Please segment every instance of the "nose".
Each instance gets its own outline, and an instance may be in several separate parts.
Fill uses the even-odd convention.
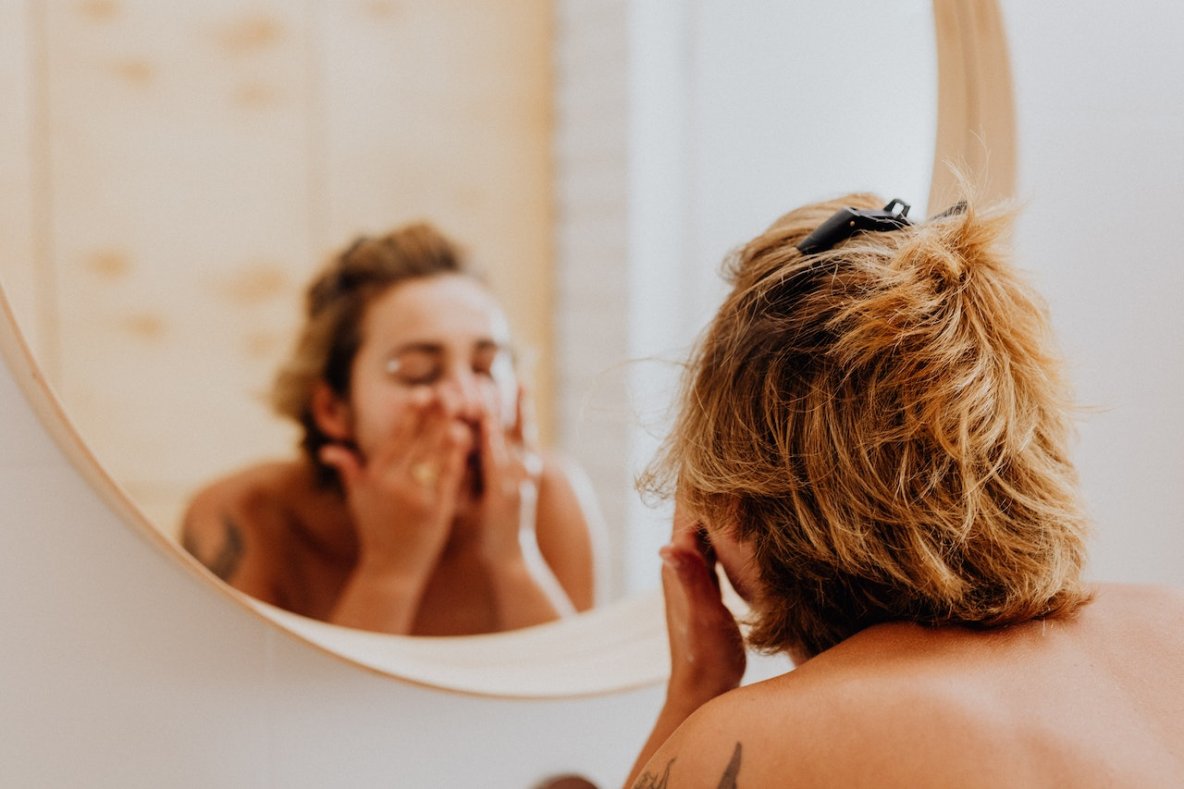
[[[477,422],[481,415],[484,395],[477,375],[467,368],[455,370],[439,383],[438,395],[448,414],[455,418],[470,422]]]

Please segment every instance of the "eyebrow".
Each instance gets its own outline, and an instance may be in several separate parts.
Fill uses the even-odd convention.
[[[400,356],[407,353],[421,353],[437,355],[442,355],[445,351],[443,344],[430,342],[414,341],[397,347],[391,352],[390,356]],[[492,350],[499,351],[508,350],[509,346],[489,338],[481,338],[473,343],[472,350],[478,352]]]

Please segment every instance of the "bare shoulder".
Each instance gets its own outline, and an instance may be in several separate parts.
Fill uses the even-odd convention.
[[[543,453],[539,484],[537,535],[538,548],[578,611],[590,609],[595,601],[596,570],[604,539],[603,523],[590,481],[579,466],[568,458],[552,453]]]
[[[571,458],[561,453],[550,451],[540,452],[541,463],[540,484],[541,491],[582,499],[583,487],[591,488],[591,484],[582,468]]]
[[[274,552],[268,550],[289,505],[287,492],[296,486],[303,471],[297,462],[260,463],[211,482],[193,496],[185,514],[181,532],[183,547],[222,580],[261,599],[271,600],[266,566]]]
[[[935,684],[911,683],[845,661],[823,662],[724,694],[696,711],[657,752],[634,787],[841,786],[1001,785],[988,768],[972,774],[963,769],[966,763],[990,764],[993,756],[985,744],[961,743],[970,749],[954,762],[941,760],[951,732],[967,726],[978,713],[967,694],[942,692]]]
[[[601,516],[593,485],[583,468],[571,458],[554,452],[546,452],[541,455],[542,465],[539,482],[540,508],[547,510],[539,514],[562,519],[569,527],[584,531],[597,532],[601,527]]]
[[[188,532],[191,526],[199,529],[216,514],[231,511],[248,520],[255,520],[282,506],[290,491],[303,484],[306,473],[299,462],[272,462],[253,465],[212,481],[199,490],[190,500],[183,527]]]
[[[1184,594],[1177,588],[1103,586],[1072,619],[1032,622],[992,631],[924,627],[901,623],[871,627],[784,675],[731,692],[700,708],[664,745],[646,767],[648,786],[720,786],[724,775],[744,785],[827,786],[1175,785],[1184,779],[1184,675],[1174,669],[1184,658]]]
[[[1178,628],[1180,611],[1184,611],[1184,587],[1171,586],[1163,584],[1124,584],[1108,583],[1095,586],[1092,603],[1083,609],[1084,614],[1096,611],[1104,614],[1119,613],[1126,619],[1133,615],[1137,619],[1154,619],[1162,616]]]
[[[1180,692],[1184,694],[1184,674],[1171,669],[1184,661],[1184,588],[1164,585],[1102,584],[1095,587],[1092,601],[1081,609],[1078,616],[1082,637],[1098,654],[1097,660],[1104,660],[1111,664],[1114,673],[1143,672],[1150,675],[1162,671],[1162,679],[1156,680],[1156,684],[1164,684],[1172,677],[1178,676]]]
[[[633,789],[668,787],[807,786],[837,785],[827,770],[820,769],[818,746],[827,746],[828,734],[817,731],[829,715],[822,685],[791,672],[773,679],[749,685],[717,697],[694,712],[655,753],[634,784]]]

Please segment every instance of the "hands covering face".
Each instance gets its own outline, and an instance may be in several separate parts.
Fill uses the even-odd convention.
[[[517,393],[517,418],[508,430],[503,425],[501,404],[494,387],[485,388],[478,407],[464,414],[461,405],[433,387],[418,388],[387,435],[364,457],[357,451],[338,444],[322,448],[320,460],[338,470],[359,537],[360,561],[378,561],[420,574],[430,573],[451,535],[469,541],[488,563],[521,557],[520,531],[533,528],[541,463],[536,448],[533,416],[527,397],[520,386]],[[475,501],[461,509],[460,505],[469,494],[468,486],[479,493]],[[479,475],[475,484],[466,485],[466,470]]]
[[[504,428],[500,416],[502,409],[495,395],[488,397],[479,425],[479,466],[481,478],[481,494],[476,509],[462,524],[477,540],[480,552],[488,562],[493,564],[520,560],[522,556],[521,538],[535,527],[539,481],[542,471],[542,460],[537,447],[537,433],[532,405],[524,389],[519,385],[516,400],[516,413],[513,425],[508,429]]]

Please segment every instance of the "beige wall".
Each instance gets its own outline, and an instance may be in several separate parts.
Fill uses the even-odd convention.
[[[1,221],[0,272],[21,322],[78,427],[111,472],[158,521],[172,526],[188,491],[203,480],[264,456],[288,453],[296,433],[268,413],[262,395],[295,330],[302,285],[327,253],[360,232],[378,232],[410,219],[429,218],[468,247],[508,309],[521,349],[533,360],[545,436],[550,435],[551,365],[551,11],[546,0],[499,2],[287,2],[80,0],[76,2],[0,2],[0,80],[6,105],[0,120]]]

